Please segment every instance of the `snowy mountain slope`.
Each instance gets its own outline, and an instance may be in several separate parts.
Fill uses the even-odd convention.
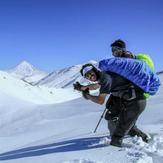
[[[19,99],[20,100],[22,100],[38,104],[43,104],[56,103],[73,99],[79,97],[79,94],[71,89],[65,89],[47,88],[39,86],[33,86],[21,80],[17,79],[13,77],[7,73],[2,71],[0,71],[0,92],[2,92],[13,97],[15,97]],[[64,97],[63,95],[64,93]]]
[[[153,140],[149,144],[143,143],[141,139],[137,138],[126,138],[124,141],[124,147],[122,148],[113,147],[107,144],[111,141],[110,140],[105,120],[103,120],[95,134],[94,135],[93,131],[102,113],[104,106],[101,106],[80,98],[70,101],[58,104],[38,105],[29,103],[5,94],[0,92],[0,111],[1,115],[0,122],[3,122],[0,128],[0,161],[6,163],[41,163],[45,162],[52,163],[111,163],[163,163],[163,117],[162,113],[163,97],[163,87],[162,85],[157,95],[150,98],[145,112],[142,114],[138,124],[145,131],[149,133],[153,136]],[[163,75],[160,75],[161,80],[163,83]],[[60,93],[64,96],[64,92]]]
[[[35,84],[38,85],[43,85],[47,87],[61,88],[65,88],[72,87],[73,83],[76,83],[74,82],[79,81],[81,83],[87,83],[88,81],[84,79],[83,78],[80,73],[80,70],[82,65],[76,65],[71,67],[65,68],[57,72],[54,72],[50,74],[44,78],[39,81],[39,82]],[[95,61],[90,61],[87,63],[97,64],[97,62]]]
[[[29,63],[25,61],[22,62],[14,68],[10,70],[6,71],[14,77],[20,79],[21,79],[30,83],[35,82],[36,82],[41,79],[47,75],[47,73],[36,69],[36,68]]]

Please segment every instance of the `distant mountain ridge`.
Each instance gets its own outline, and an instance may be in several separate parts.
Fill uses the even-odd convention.
[[[81,83],[81,84],[88,83],[88,80],[85,79],[81,76],[80,71],[81,68],[83,64],[78,64],[80,65],[75,65],[70,67],[59,70],[60,71],[50,73],[50,74],[42,79],[35,84],[38,85],[43,85],[49,87],[61,88],[65,88],[72,87],[73,85],[73,83],[77,82],[77,81]],[[97,62],[93,60],[92,60],[87,63],[95,64],[93,65],[97,64]]]
[[[12,76],[16,78],[24,81],[35,86],[43,86],[51,88],[68,88],[73,86],[73,83],[77,82],[77,81],[83,84],[89,83],[89,81],[83,78],[80,73],[80,70],[83,64],[85,64],[85,63],[71,66],[60,70],[51,72],[52,73],[47,73],[36,68],[32,65],[26,61],[23,61],[14,68],[6,71],[8,73]],[[92,60],[91,60],[86,63],[89,63],[96,65],[97,63],[96,61]]]

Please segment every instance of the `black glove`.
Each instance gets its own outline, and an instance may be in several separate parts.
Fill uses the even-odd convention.
[[[81,91],[81,87],[84,85],[82,85],[78,82],[77,82],[73,84],[74,89],[80,91]]]
[[[87,89],[82,91],[82,94],[85,99],[88,100],[88,96],[86,95],[89,95],[89,88],[87,88]]]

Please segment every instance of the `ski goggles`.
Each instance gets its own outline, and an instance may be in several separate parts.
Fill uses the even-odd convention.
[[[125,51],[127,49],[123,48],[114,46],[112,48],[112,52],[119,51]]]

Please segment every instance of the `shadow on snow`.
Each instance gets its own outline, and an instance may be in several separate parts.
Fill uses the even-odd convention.
[[[17,159],[21,158],[39,156],[49,154],[63,152],[67,152],[85,150],[97,148],[103,147],[107,146],[104,144],[100,144],[99,141],[105,137],[107,136],[102,136],[104,137],[96,137],[82,138],[69,140],[55,143],[49,144],[44,145],[34,146],[29,147],[20,149],[7,152],[0,154],[0,160],[6,160]]]

